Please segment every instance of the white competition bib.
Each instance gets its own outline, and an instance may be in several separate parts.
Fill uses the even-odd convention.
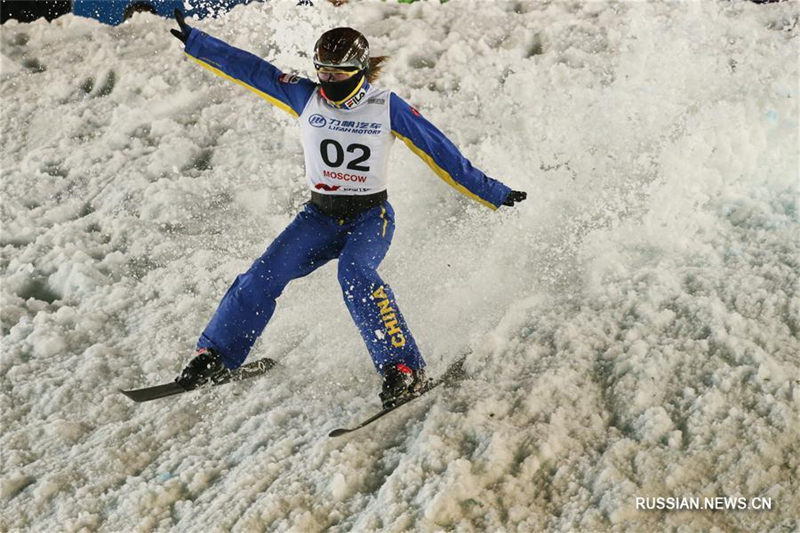
[[[306,176],[312,190],[323,194],[338,195],[364,195],[384,191],[387,187],[387,171],[389,150],[394,139],[391,130],[389,107],[390,91],[370,87],[362,97],[362,101],[351,109],[336,109],[326,103],[318,88],[311,97],[299,118],[304,152]]]

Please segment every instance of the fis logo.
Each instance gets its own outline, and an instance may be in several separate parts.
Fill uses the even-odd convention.
[[[356,106],[366,97],[367,91],[366,84],[364,84],[358,92],[353,96],[338,107],[342,107],[346,109],[351,109]]]
[[[379,310],[385,328],[390,337],[393,347],[400,348],[404,346],[406,342],[402,332],[399,326],[396,314],[386,293],[383,286],[381,286],[373,292],[372,296],[376,299],[375,303]]]
[[[310,125],[317,128],[321,128],[327,126],[327,119],[319,114],[315,114],[310,116],[308,120]]]
[[[356,106],[363,98],[367,92],[363,91],[354,96],[343,104],[343,107],[350,109]]]

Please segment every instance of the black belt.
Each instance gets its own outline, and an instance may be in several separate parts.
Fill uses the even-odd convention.
[[[329,195],[318,193],[314,191],[311,192],[311,203],[318,208],[325,214],[331,217],[339,219],[350,219],[365,211],[382,204],[388,197],[386,190],[377,193],[366,195]]]

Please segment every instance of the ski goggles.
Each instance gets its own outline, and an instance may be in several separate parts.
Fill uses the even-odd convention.
[[[352,77],[360,70],[356,69],[345,69],[319,65],[315,65],[317,75],[320,81],[325,82],[336,82],[343,81]]]

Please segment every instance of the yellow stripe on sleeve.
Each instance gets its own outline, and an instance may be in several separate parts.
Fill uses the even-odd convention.
[[[290,106],[274,97],[249,85],[238,79],[232,77],[215,67],[187,53],[186,55],[201,66],[219,76],[242,86],[258,95],[277,107],[285,111],[296,118],[299,116]]]
[[[386,213],[386,209],[385,206],[381,206],[381,219],[383,220],[382,231],[382,237],[386,237],[386,231],[388,223],[388,221],[385,217]]]
[[[494,210],[498,210],[498,207],[487,201],[481,198],[453,179],[451,175],[437,164],[430,155],[421,149],[414,145],[412,141],[393,130],[392,133],[403,141],[409,148],[413,152],[429,165],[435,174],[452,187],[466,196]]]

